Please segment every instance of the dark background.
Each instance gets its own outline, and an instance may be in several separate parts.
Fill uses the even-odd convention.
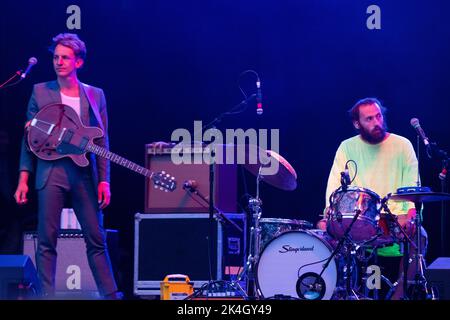
[[[13,236],[35,224],[36,199],[31,193],[31,202],[26,208],[17,208],[12,197],[16,186],[20,143],[26,108],[33,84],[55,79],[50,54],[47,49],[52,37],[61,32],[77,32],[87,45],[87,60],[79,75],[80,81],[104,88],[109,108],[111,150],[137,163],[144,164],[144,144],[160,140],[169,141],[172,131],[177,128],[193,129],[193,120],[202,120],[204,124],[244,99],[238,88],[239,74],[248,69],[257,70],[262,82],[264,114],[257,117],[253,103],[244,113],[225,118],[217,128],[280,128],[280,154],[290,162],[298,173],[298,188],[293,192],[282,191],[266,185],[262,187],[263,217],[295,218],[316,222],[324,207],[326,182],[335,152],[340,142],[354,134],[346,112],[359,98],[377,96],[389,109],[387,120],[390,131],[406,137],[416,146],[416,135],[409,123],[412,117],[418,117],[428,136],[444,150],[450,150],[449,122],[450,106],[448,95],[450,84],[450,28],[447,23],[450,2],[443,0],[419,1],[343,0],[242,1],[230,0],[192,1],[34,1],[2,1],[0,11],[0,79],[4,81],[18,69],[25,68],[29,57],[35,56],[39,61],[28,78],[17,86],[0,91],[0,146],[2,251],[9,253],[19,249]],[[133,216],[144,209],[144,178],[112,163],[112,203],[105,213],[105,226],[120,230],[123,279],[121,286],[127,293],[132,288]],[[440,250],[440,202],[426,205],[424,223],[430,236],[430,246],[427,261],[432,262],[436,257],[449,254]],[[441,187],[438,177],[441,167],[439,159],[427,159],[421,144],[420,165],[423,184],[439,192]],[[81,30],[68,30],[66,7],[75,3],[81,7]],[[373,3],[381,7],[381,30],[367,30],[367,7]],[[240,84],[249,95],[255,92],[254,76],[245,75]],[[448,230],[449,219],[447,215],[444,222]],[[254,193],[250,180],[249,193]]]

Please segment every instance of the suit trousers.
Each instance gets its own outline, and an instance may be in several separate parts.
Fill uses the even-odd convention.
[[[100,294],[104,296],[112,293],[118,290],[114,277],[106,243],[106,237],[102,219],[103,215],[98,206],[97,197],[97,189],[93,182],[90,167],[81,168],[74,164],[71,159],[64,158],[55,161],[45,186],[38,191],[38,245],[36,257],[38,272],[44,294],[50,297],[54,295],[57,252],[56,247],[62,208],[70,201],[82,229],[86,245],[88,261]]]

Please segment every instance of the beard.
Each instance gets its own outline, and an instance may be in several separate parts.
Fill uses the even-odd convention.
[[[361,136],[363,139],[371,144],[377,144],[383,141],[386,135],[386,128],[384,125],[381,127],[377,126],[370,131],[367,130],[361,126],[359,132]]]

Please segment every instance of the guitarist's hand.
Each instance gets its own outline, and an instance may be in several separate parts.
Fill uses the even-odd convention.
[[[14,197],[16,201],[17,204],[22,205],[26,204],[28,202],[27,195],[29,189],[27,183],[22,183],[24,182],[20,183],[19,183],[15,192]]]
[[[103,181],[98,184],[98,198],[99,208],[102,209],[106,208],[110,203],[111,195],[110,188],[110,184],[107,182]]]
[[[16,201],[16,203],[20,205],[24,205],[28,202],[27,195],[27,194],[29,190],[28,186],[29,172],[25,171],[21,171],[19,175],[19,180],[17,188],[15,192],[14,197]]]

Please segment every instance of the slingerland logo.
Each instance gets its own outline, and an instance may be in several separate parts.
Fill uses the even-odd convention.
[[[306,251],[314,251],[314,245],[310,247],[306,247],[304,246],[298,248],[296,247],[292,247],[289,245],[283,245],[282,248],[282,250],[279,250],[279,253],[286,253],[291,252],[296,253]]]

